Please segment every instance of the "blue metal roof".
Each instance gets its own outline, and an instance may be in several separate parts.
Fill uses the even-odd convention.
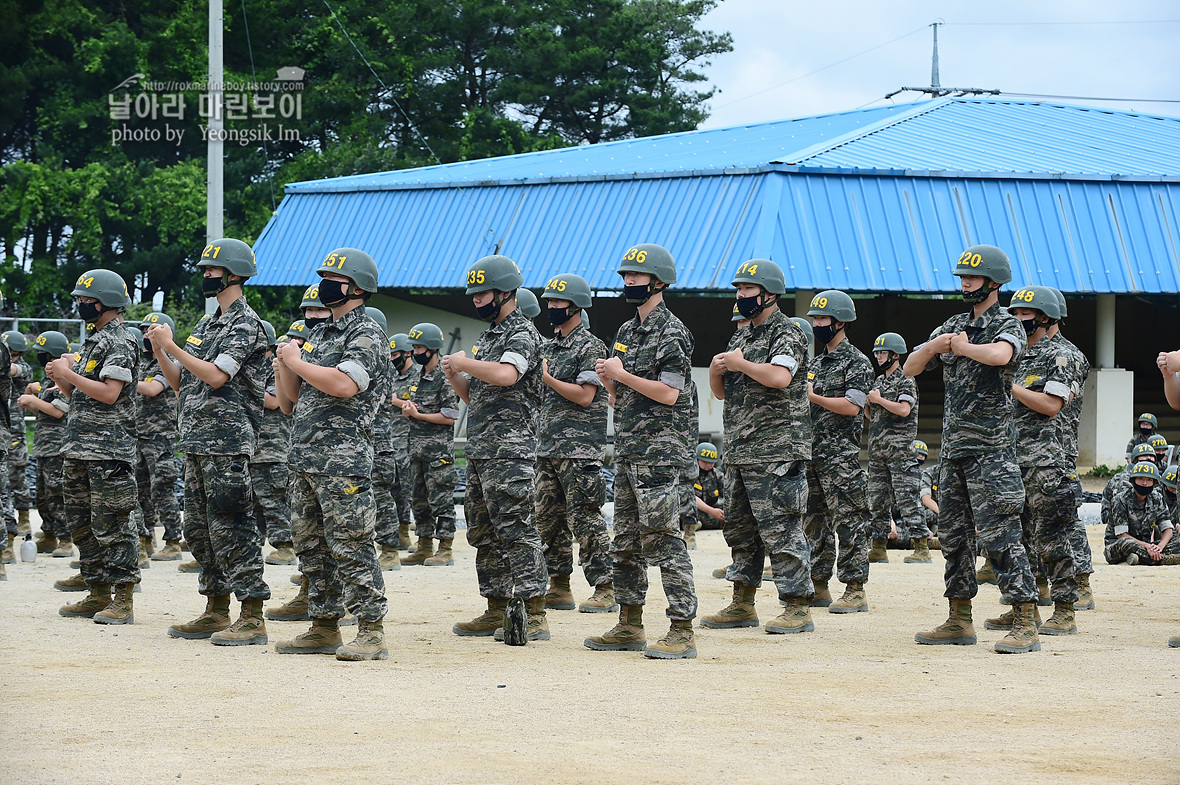
[[[554,272],[581,273],[595,288],[619,288],[615,265],[622,251],[635,242],[657,242],[669,248],[678,262],[678,289],[729,289],[729,274],[744,259],[773,258],[785,269],[788,288],[915,293],[957,290],[950,265],[966,245],[988,241],[1006,249],[1013,260],[1015,283],[1046,283],[1067,292],[1180,292],[1180,120],[1074,107],[955,99],[717,131],[707,131],[294,185],[255,246],[260,265],[259,285],[303,285],[314,281],[314,270],[328,250],[343,245],[365,248],[379,262],[382,287],[456,289],[471,262],[498,249],[520,263],[527,286],[542,286]],[[1035,174],[1034,165],[1052,167],[1057,174]],[[1037,137],[1021,140],[1021,128]]]

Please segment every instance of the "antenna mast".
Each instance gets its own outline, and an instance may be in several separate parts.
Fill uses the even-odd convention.
[[[955,87],[943,88],[940,83],[938,44],[938,28],[946,23],[940,19],[931,23],[933,34],[933,44],[931,70],[931,82],[929,87],[903,87],[887,94],[884,99],[889,99],[902,92],[917,92],[936,97],[951,95],[959,96],[972,95],[999,95],[1001,91],[993,89],[971,88],[959,88]]]

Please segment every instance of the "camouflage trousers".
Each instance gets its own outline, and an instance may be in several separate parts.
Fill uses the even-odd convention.
[[[601,461],[552,457],[538,457],[536,464],[535,518],[543,546],[549,575],[568,576],[573,573],[573,541],[578,541],[579,560],[588,583],[594,587],[613,581],[613,568],[610,550],[611,545],[602,508],[605,503],[605,486]]]
[[[803,515],[807,507],[808,486],[805,461],[797,460],[754,465],[729,465],[725,475],[726,519],[722,524],[722,531],[731,550],[733,562],[727,571],[726,579],[748,586],[760,587],[765,559],[769,552],[774,579],[780,598],[813,596],[814,592],[811,576],[811,555],[809,543],[804,531]]]
[[[548,578],[541,539],[532,516],[535,468],[532,460],[522,458],[468,459],[464,510],[468,528],[467,540],[476,550],[476,569],[480,595],[491,598],[534,598],[548,593]]]
[[[1148,553],[1146,548],[1136,540],[1130,537],[1119,537],[1104,547],[1104,556],[1108,564],[1117,564],[1125,562],[1128,556],[1133,553],[1138,556],[1140,565],[1151,565],[1155,563]],[[1174,535],[1162,552],[1166,555],[1180,553],[1180,539]]]
[[[679,508],[680,470],[670,465],[637,464],[617,459],[614,486],[614,540],[612,544],[614,589],[619,604],[644,606],[648,586],[647,569],[649,565],[658,567],[668,604],[666,615],[673,620],[690,620],[696,617],[698,606],[693,579],[693,568],[681,530]]]
[[[235,594],[239,600],[270,598],[270,590],[263,577],[262,538],[252,513],[252,495],[248,458],[244,455],[208,455],[186,454],[185,485],[184,535],[193,556],[200,563],[199,593],[208,596]]]
[[[1035,602],[1038,594],[1028,555],[1021,541],[1020,512],[1024,503],[1025,491],[1013,449],[1006,448],[985,454],[943,459],[942,480],[939,487],[939,537],[945,562],[944,578],[946,589],[943,596],[958,599],[971,599],[979,592],[976,578],[977,532],[980,547],[988,556],[997,575],[997,581],[1002,597],[1012,603]]]
[[[62,464],[62,489],[64,504],[64,517],[79,552],[82,575],[88,585],[140,583],[140,572],[138,564],[139,542],[129,514],[137,503],[137,491],[133,467],[129,462],[110,460],[84,460],[64,458]]]
[[[923,505],[921,509],[923,520],[923,525],[926,531],[930,532],[930,536],[936,536],[938,532],[938,514],[927,508]]]
[[[399,525],[410,524],[413,520],[411,500],[412,478],[407,450],[395,448],[393,455],[394,459],[395,479],[390,491],[393,496],[396,505]],[[453,516],[453,491],[451,511]]]
[[[696,496],[694,486],[697,476],[687,471],[680,473],[679,489],[679,517],[682,534],[686,537],[696,530],[697,521]],[[694,464],[693,469],[697,468]]]
[[[887,541],[894,508],[899,509],[902,520],[896,522],[899,536],[911,538],[930,536],[930,532],[926,525],[920,498],[921,473],[919,464],[911,457],[893,457],[886,460],[869,460],[867,474],[867,494],[870,513],[869,539]]]
[[[811,578],[820,581],[829,581],[836,566],[838,579],[843,583],[868,581],[869,573],[868,509],[866,503],[866,481],[865,474],[856,457],[830,458],[807,463],[808,496],[804,527],[811,551]]]
[[[1070,540],[1073,550],[1076,571],[1078,575],[1089,575],[1094,573],[1092,554],[1085,525],[1080,519],[1079,515],[1075,514],[1075,520],[1070,535]],[[1084,501],[1083,489],[1075,469],[1071,474],[1072,487],[1075,499],[1074,506],[1076,511]]]
[[[41,530],[48,536],[73,538],[64,518],[64,502],[62,482],[62,474],[63,456],[38,456],[37,463],[36,496],[36,507],[41,518]]]
[[[291,510],[288,499],[289,494],[290,472],[286,462],[250,463],[250,478],[253,495],[253,515],[261,537],[261,541],[268,540],[273,547],[277,548],[291,545],[293,541],[291,527]]]
[[[414,452],[409,458],[410,495],[417,535],[425,538],[453,539],[455,535],[454,491],[457,483],[457,476],[453,453],[448,447],[432,452]]]
[[[8,472],[0,470],[0,518],[4,523],[6,534],[16,535],[18,531],[18,523],[8,483]],[[8,442],[0,438],[0,460],[6,461]]]
[[[34,508],[33,502],[28,485],[26,470],[29,462],[29,455],[25,433],[23,428],[19,428],[11,440],[7,458],[8,470],[8,482],[12,497],[13,505],[16,510],[25,510]]]
[[[302,573],[308,580],[309,615],[313,618],[343,618],[346,609],[360,619],[373,622],[382,619],[387,613],[384,582],[374,546],[376,515],[374,496],[369,478],[315,474],[294,470],[291,485],[292,531]]]
[[[149,516],[149,526],[157,521],[163,526],[165,541],[178,541],[183,537],[179,506],[176,499],[175,486],[179,473],[175,456],[176,440],[165,435],[142,436],[138,441],[140,458],[139,470],[146,475],[146,494],[144,485],[140,483],[140,494],[150,499],[151,510],[145,509]]]
[[[154,537],[154,530],[157,520],[156,510],[151,498],[150,487],[150,474],[141,452],[136,448],[135,470],[138,498],[138,502],[131,514],[132,521],[137,532],[140,537]]]
[[[1055,602],[1072,603],[1077,601],[1078,592],[1073,543],[1071,539],[1077,517],[1072,482],[1064,469],[1051,467],[1022,467],[1022,479],[1026,495],[1024,507],[1021,513],[1022,541],[1031,562],[1030,566],[1035,577],[1043,576],[1051,581],[1052,597]]]
[[[372,486],[376,513],[375,540],[376,544],[397,547],[399,542],[398,530],[400,521],[394,490],[397,484],[397,469],[393,453],[389,452],[380,452],[375,454],[372,470]]]

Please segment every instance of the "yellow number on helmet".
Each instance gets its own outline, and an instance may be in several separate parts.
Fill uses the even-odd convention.
[[[756,264],[750,266],[748,271],[750,275],[755,275],[758,267],[758,265]]]

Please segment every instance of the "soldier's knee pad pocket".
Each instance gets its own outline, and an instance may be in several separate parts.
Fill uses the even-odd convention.
[[[214,511],[226,513],[253,510],[253,494],[248,472],[248,464],[243,460],[230,462],[221,467],[222,471],[205,476],[208,507]]]
[[[97,472],[91,492],[98,497],[96,501],[113,512],[120,513],[129,512],[136,507],[138,499],[138,487],[134,471],[130,464],[115,461],[112,465],[104,467]]]

